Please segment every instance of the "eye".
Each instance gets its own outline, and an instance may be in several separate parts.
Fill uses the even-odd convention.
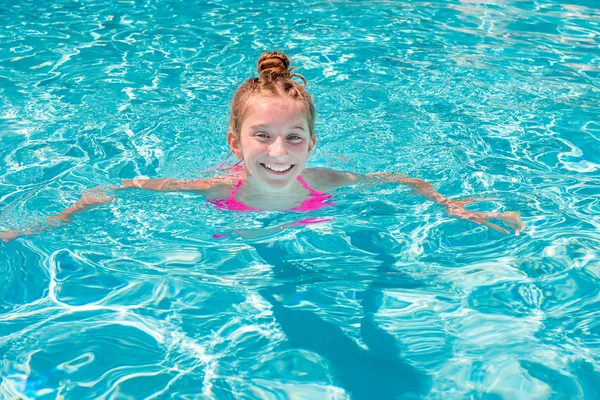
[[[270,138],[270,135],[268,133],[260,131],[255,133],[254,136],[262,139],[266,139]]]
[[[297,134],[292,134],[288,136],[287,135],[287,140],[294,142],[298,142],[302,140],[303,138],[303,137]]]

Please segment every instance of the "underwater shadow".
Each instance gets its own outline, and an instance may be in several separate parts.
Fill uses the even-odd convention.
[[[380,306],[383,296],[382,289],[398,287],[412,288],[424,285],[394,270],[393,280],[384,275],[392,271],[395,260],[378,242],[376,233],[369,231],[360,231],[349,234],[352,244],[373,254],[380,264],[371,284],[361,295],[364,316],[361,320],[361,333],[367,350],[346,335],[340,327],[331,322],[325,321],[316,314],[310,311],[287,307],[277,300],[275,295],[295,293],[297,284],[325,281],[327,276],[296,265],[285,260],[285,249],[274,245],[255,244],[255,248],[260,256],[273,267],[273,273],[276,279],[285,280],[286,284],[261,290],[260,294],[272,305],[273,316],[285,334],[291,346],[315,352],[328,361],[337,383],[349,393],[353,399],[377,399],[420,398],[428,392],[431,384],[429,376],[400,358],[397,340],[391,335],[377,325],[374,317]]]

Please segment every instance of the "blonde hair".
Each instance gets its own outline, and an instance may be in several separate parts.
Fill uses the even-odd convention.
[[[314,125],[315,119],[315,112],[311,96],[305,89],[307,82],[301,74],[292,74],[293,68],[290,68],[290,59],[282,53],[276,52],[266,52],[261,55],[257,64],[259,77],[250,78],[237,89],[231,104],[231,129],[239,139],[241,127],[246,116],[249,104],[254,97],[283,97],[291,99],[299,103],[308,123],[311,138],[315,139]],[[302,85],[293,80],[292,77],[297,77],[304,81]]]

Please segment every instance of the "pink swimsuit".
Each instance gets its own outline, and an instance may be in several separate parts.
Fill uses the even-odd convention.
[[[333,196],[319,192],[311,188],[301,176],[296,177],[304,189],[309,190],[309,198],[303,201],[301,205],[300,205],[289,210],[292,211],[310,211],[333,205],[332,203],[324,202]],[[236,184],[230,195],[227,199],[214,200],[210,202],[219,208],[228,210],[251,211],[263,211],[259,209],[251,207],[235,199],[236,194],[241,186],[243,181],[239,180]]]

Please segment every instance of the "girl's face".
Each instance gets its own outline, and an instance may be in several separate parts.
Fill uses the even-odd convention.
[[[310,134],[309,127],[300,105],[291,99],[281,98],[262,98],[250,105],[245,119],[242,124],[239,139],[232,130],[228,134],[228,142],[235,156],[244,162],[247,175],[262,183],[265,188],[272,191],[280,191],[289,188],[304,169],[307,159],[315,143]]]

